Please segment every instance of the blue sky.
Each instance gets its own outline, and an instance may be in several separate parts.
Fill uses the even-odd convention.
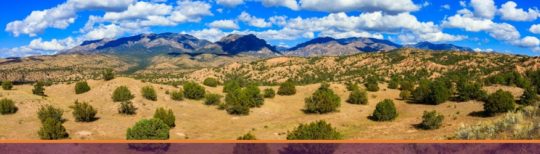
[[[85,40],[110,39],[143,33],[156,33],[167,32],[186,33],[201,38],[215,41],[226,35],[233,33],[244,34],[252,33],[274,45],[291,46],[317,37],[328,36],[337,38],[354,37],[370,37],[386,39],[403,44],[409,44],[425,41],[440,43],[450,43],[486,52],[491,51],[538,56],[540,52],[540,12],[537,8],[540,4],[532,0],[516,0],[512,1],[492,0],[466,0],[462,1],[448,0],[311,0],[210,0],[204,1],[184,0],[70,0],[20,0],[7,2],[0,6],[0,28],[4,30],[0,34],[0,57],[21,56],[40,54],[51,54],[74,47]]]

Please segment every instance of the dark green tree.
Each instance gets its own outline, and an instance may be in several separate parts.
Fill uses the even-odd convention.
[[[322,120],[318,121],[307,124],[301,124],[292,131],[287,133],[287,140],[338,140],[343,138],[343,135],[334,128],[328,123]]]
[[[41,128],[39,129],[38,134],[42,140],[54,140],[67,138],[69,136],[65,128],[62,124],[62,122],[54,118],[46,118],[43,122],[43,124]]]
[[[264,98],[273,98],[275,97],[275,93],[274,89],[270,88],[266,88],[265,90],[264,88],[264,95],[263,93]]]
[[[109,69],[105,69],[102,73],[102,76],[105,81],[108,81],[114,79],[115,77],[114,71],[112,69],[108,68]]]
[[[87,103],[85,102],[80,103],[77,101],[75,101],[74,105],[69,107],[73,109],[72,115],[73,114],[77,122],[90,122],[96,120],[96,118],[97,110]]]
[[[183,96],[183,91],[179,90],[177,91],[172,91],[170,94],[172,100],[179,101],[183,100],[184,94]]]
[[[282,83],[279,88],[277,94],[280,95],[292,95],[296,94],[296,90],[295,86],[292,82],[288,81],[283,83]]]
[[[160,119],[154,119],[145,119],[141,120],[138,122],[132,127],[127,129],[126,138],[128,140],[165,140],[169,139],[169,133],[170,127]]]
[[[530,87],[526,87],[521,97],[520,98],[520,104],[525,105],[536,105],[536,104],[539,99],[536,90],[536,88]]]
[[[210,78],[206,78],[203,82],[204,85],[211,87],[216,87],[219,83],[217,79],[215,78],[214,78],[208,77]]]
[[[405,100],[407,100],[411,98],[411,92],[407,90],[401,90],[399,96],[400,94],[400,99]]]
[[[2,82],[2,89],[5,90],[11,90],[13,87],[13,85],[11,81],[7,80],[3,81]]]
[[[393,101],[389,99],[385,99],[377,104],[375,109],[372,115],[372,119],[376,121],[389,121],[395,119],[398,115]]]
[[[461,79],[463,80],[459,80],[456,85],[457,87],[457,100],[462,101],[476,100],[481,99],[482,94],[483,92],[479,83],[474,83],[467,81],[465,80],[467,79]]]
[[[141,92],[143,97],[147,99],[148,100],[157,101],[157,95],[155,89],[153,88],[154,87],[149,85],[147,86],[142,87]]]
[[[75,92],[76,94],[80,94],[90,91],[91,89],[87,82],[85,81],[80,81],[82,82],[77,82],[75,86]]]
[[[208,105],[217,105],[221,103],[221,101],[222,95],[210,93],[205,95],[205,104]]]
[[[120,86],[115,89],[113,93],[112,98],[114,102],[122,102],[129,101],[134,98],[134,95],[132,95],[130,90],[129,90],[127,86]]]
[[[18,108],[16,106],[14,101],[13,100],[4,98],[0,100],[0,114],[4,115],[9,114],[13,114],[17,112]]]
[[[229,114],[240,115],[248,115],[249,113],[249,107],[246,100],[250,99],[249,98],[245,92],[241,89],[235,89],[237,90],[227,93],[227,94],[225,98],[225,109]]]
[[[255,136],[256,135],[254,135],[250,132],[247,133],[237,138],[237,140],[257,140]]]
[[[120,107],[119,105],[118,111],[120,114],[131,115],[137,114],[136,113],[137,108],[135,107],[131,101],[124,101],[126,102],[121,102]]]
[[[38,111],[38,117],[42,123],[44,123],[46,119],[52,119],[56,121],[62,121],[63,110],[58,108],[56,108],[51,105],[43,105],[45,106],[41,106]]]
[[[175,123],[175,117],[173,112],[172,109],[169,109],[167,110],[163,108],[157,108],[155,112],[153,118],[162,120],[165,124],[167,124],[170,128],[174,128],[176,126]]]
[[[515,108],[513,95],[509,92],[501,90],[499,90],[494,93],[488,96],[488,97],[484,104],[484,112],[489,115],[494,115],[498,113],[502,113],[506,112],[511,111]]]
[[[205,88],[202,86],[194,82],[185,82],[183,86],[184,97],[189,98],[187,99],[191,99],[198,100],[204,98],[205,94]]]
[[[350,93],[348,100],[347,98],[347,102],[349,103],[354,104],[364,104],[364,105],[368,104],[368,101],[367,92],[362,90],[356,89]]]
[[[304,110],[309,113],[327,113],[332,112],[337,110],[337,109],[340,105],[340,97],[333,92],[329,87],[329,84],[323,83],[320,88],[316,91],[314,92],[312,96],[305,99],[305,108]]]
[[[444,116],[438,113],[434,110],[430,112],[424,111],[422,118],[422,122],[419,125],[420,128],[429,130],[433,129],[437,129],[441,127],[444,119]]]
[[[38,81],[35,85],[34,83],[34,89],[33,87],[32,93],[35,95],[41,96],[45,96],[45,92],[43,91],[45,91],[44,84],[42,81]]]

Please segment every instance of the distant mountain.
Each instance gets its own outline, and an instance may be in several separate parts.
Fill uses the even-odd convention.
[[[241,53],[259,54],[268,55],[279,54],[279,52],[272,46],[268,44],[265,40],[257,38],[254,34],[244,35],[232,34],[227,36],[216,42],[223,50],[230,54],[235,55]]]
[[[470,48],[466,47],[457,46],[452,44],[436,44],[429,42],[419,42],[419,43],[413,45],[409,45],[405,46],[408,47],[420,49],[434,50],[439,51],[462,51],[473,52],[474,50]]]
[[[366,38],[356,37],[340,39],[336,39],[329,37],[320,37],[308,41],[304,43],[299,44],[285,52],[286,55],[307,56],[334,56],[347,55],[359,53],[364,52],[372,52],[387,51],[399,48],[402,46],[390,41],[372,38]]]

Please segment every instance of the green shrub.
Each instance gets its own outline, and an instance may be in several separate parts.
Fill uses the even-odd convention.
[[[250,132],[247,133],[237,138],[237,140],[257,140],[255,136],[256,135],[254,135]]]
[[[280,95],[292,95],[296,94],[296,90],[295,86],[292,82],[288,81],[283,83],[282,83],[279,88],[277,94]]]
[[[169,139],[169,133],[170,127],[160,119],[154,119],[144,119],[137,122],[133,127],[129,128],[128,129],[126,135],[127,140],[165,140]]]
[[[393,101],[389,99],[385,99],[377,104],[375,109],[372,115],[372,119],[376,121],[388,121],[392,120],[396,118],[398,114]]]
[[[421,82],[419,86],[413,91],[412,95],[415,102],[422,103],[437,105],[442,103],[448,100],[451,96],[452,92],[448,87],[447,83],[443,81],[435,80],[437,81],[429,82],[430,81]]]
[[[42,123],[44,123],[46,119],[52,119],[56,121],[62,121],[63,110],[56,108],[51,105],[44,105],[46,106],[41,106],[38,111],[38,117]]]
[[[422,118],[423,119],[419,126],[420,128],[429,130],[433,129],[437,129],[440,128],[444,119],[444,116],[438,113],[435,110],[430,112],[424,111]]]
[[[162,120],[165,124],[167,124],[170,128],[174,128],[175,126],[175,117],[173,112],[172,109],[169,109],[167,110],[163,108],[157,108],[155,112],[153,118]]]
[[[149,85],[147,86],[142,87],[141,92],[143,97],[149,100],[156,101],[157,101],[157,95],[155,89],[153,88],[154,87]]]
[[[204,98],[205,94],[205,88],[198,84],[194,82],[188,82],[184,84],[183,87],[184,96],[189,99],[193,99],[198,100]]]
[[[221,103],[221,100],[222,96],[218,94],[208,93],[210,94],[206,94],[205,97],[205,104],[208,105],[217,105]]]
[[[513,110],[515,106],[514,103],[514,99],[513,95],[509,92],[501,90],[499,90],[494,93],[488,96],[488,97],[484,104],[484,110],[486,114],[490,115],[494,115],[494,114],[507,112]]]
[[[0,114],[4,115],[8,114],[12,114],[17,112],[18,108],[15,106],[15,102],[13,100],[4,98],[0,100]]]
[[[243,89],[243,91],[248,99],[244,100],[248,102],[246,103],[248,106],[249,107],[259,107],[263,105],[264,103],[264,99],[261,93],[259,88],[255,84],[251,84],[249,85]]]
[[[34,89],[33,87],[32,93],[35,95],[41,96],[45,96],[45,92],[43,91],[45,91],[44,84],[42,81],[38,81],[35,85],[34,83]]]
[[[366,105],[368,102],[367,92],[362,90],[356,89],[350,93],[348,100],[347,98],[347,102],[349,103],[354,104],[362,104]]]
[[[343,135],[334,128],[328,123],[322,120],[318,121],[307,124],[301,124],[292,131],[287,133],[287,139],[290,140],[335,140],[342,139]]]
[[[177,91],[172,91],[170,94],[172,100],[179,101],[183,100],[184,94],[183,96],[183,91],[179,90]]]
[[[365,86],[368,91],[370,91],[374,92],[379,90],[378,82],[376,78],[372,76],[371,76],[367,78],[366,81]]]
[[[457,82],[457,100],[462,101],[476,100],[481,99],[483,91],[482,92],[481,85],[477,83],[473,83],[466,81],[464,80],[466,79],[463,79]]]
[[[43,124],[41,128],[39,129],[38,134],[42,140],[54,140],[67,138],[69,136],[64,126],[63,126],[61,121],[53,118],[45,118],[47,119],[43,120]]]
[[[6,81],[2,81],[2,89],[5,90],[11,90],[13,87],[13,85],[11,81],[5,80]]]
[[[134,94],[133,96],[128,88],[129,87],[123,86],[119,86],[121,87],[118,87],[114,90],[112,98],[114,102],[122,102],[129,101],[134,98]]]
[[[243,89],[235,89],[237,90],[227,93],[227,94],[225,98],[225,109],[229,114],[240,115],[248,115],[250,107],[249,109],[248,101],[245,101],[249,99],[249,98]]]
[[[110,69],[106,69],[102,72],[102,76],[105,81],[107,81],[111,80],[115,78],[115,75],[113,70],[109,68]]]
[[[235,78],[228,80],[224,83],[223,92],[226,93],[232,92],[237,89],[239,89],[243,87],[247,84],[247,82],[244,78],[240,78],[239,77]]]
[[[81,103],[80,103],[77,101],[74,102],[76,103],[72,106],[69,107],[73,109],[73,113],[72,113],[75,118],[76,121],[81,122],[90,122],[95,120],[96,119],[95,114],[96,116],[97,112],[92,106],[85,102]]]
[[[403,100],[407,100],[411,98],[411,92],[407,90],[401,90],[399,96],[400,94],[400,98]]]
[[[539,99],[536,90],[536,88],[530,87],[526,88],[525,89],[525,90],[520,98],[520,104],[525,105],[536,105],[536,104]]]
[[[406,90],[410,91],[414,90],[414,83],[410,81],[401,81],[400,84],[399,89],[402,90]]]
[[[398,80],[393,79],[389,81],[388,84],[388,88],[391,89],[397,89],[399,85],[399,84]]]
[[[124,101],[126,102],[122,102],[118,109],[118,112],[121,114],[131,115],[136,114],[136,112],[137,108],[135,107],[131,101]]]
[[[86,81],[81,81],[83,82],[77,82],[75,86],[75,92],[76,94],[80,94],[90,91],[90,89],[91,89]]]
[[[305,111],[309,113],[326,113],[336,111],[337,109],[340,105],[340,97],[337,95],[330,89],[328,84],[323,83],[320,88],[316,91],[314,92],[312,96],[305,99]]]
[[[275,91],[271,88],[266,88],[268,89],[264,89],[264,95],[263,93],[264,98],[274,98],[275,96]]]
[[[219,83],[217,79],[213,78],[206,78],[203,82],[204,85],[211,87],[216,87]]]
[[[356,89],[359,89],[359,87],[357,83],[349,82],[348,82],[344,85],[346,85],[346,88],[348,91],[352,91]]]

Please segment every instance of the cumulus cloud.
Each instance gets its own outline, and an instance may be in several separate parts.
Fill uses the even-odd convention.
[[[516,8],[517,4],[513,1],[509,1],[504,4],[501,7],[498,11],[501,15],[501,18],[505,20],[518,21],[531,21],[536,20],[539,16],[540,18],[540,13],[537,9],[533,9],[529,8],[528,11],[524,11],[524,10],[520,8]]]
[[[336,13],[338,12],[359,11],[370,12],[381,11],[393,14],[407,12],[415,11],[421,8],[410,0],[335,0],[331,1],[327,0],[300,0],[300,5],[302,9],[327,12],[332,12]]]
[[[230,33],[227,33],[215,28],[210,28],[212,29],[194,30],[187,32],[182,32],[180,33],[188,34],[192,35],[200,39],[205,39],[214,42],[219,40],[225,36],[229,34]]]
[[[240,27],[232,20],[217,20],[212,22],[208,25],[213,28],[224,29],[237,29]]]
[[[296,0],[262,0],[263,5],[266,6],[283,6],[291,9],[292,10],[299,10],[299,6]]]
[[[452,7],[448,4],[443,4],[445,5],[441,5],[441,8],[448,10],[452,9],[450,8]]]
[[[491,19],[495,16],[497,9],[493,0],[471,0],[470,5],[473,7],[474,11],[474,15],[478,17],[484,18]]]
[[[270,27],[272,24],[268,22],[264,19],[262,18],[258,18],[254,16],[253,16],[248,13],[244,11],[238,17],[239,20],[245,22],[250,25],[252,26],[261,28]]]
[[[540,34],[540,24],[534,24],[536,25],[532,25],[529,29],[530,32],[536,34]]]
[[[216,0],[216,3],[222,5],[229,7],[234,7],[236,6],[244,3],[244,0]]]

